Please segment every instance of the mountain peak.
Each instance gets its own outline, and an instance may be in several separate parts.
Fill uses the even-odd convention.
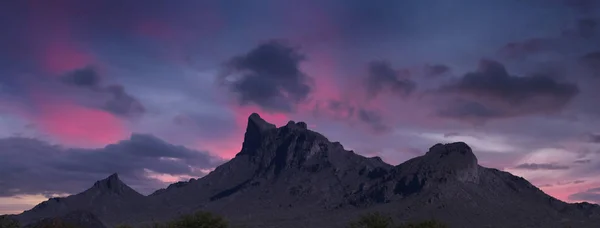
[[[236,156],[248,154],[248,155],[252,155],[260,145],[263,138],[265,132],[273,129],[277,129],[275,125],[268,122],[261,118],[259,114],[253,112],[248,118],[248,122],[245,134],[241,152],[236,155]]]
[[[258,113],[252,113],[248,118],[248,122],[247,131],[249,127],[250,128],[255,128],[261,131],[262,131],[275,128],[277,127],[275,125],[268,122],[262,118],[261,117]]]
[[[96,181],[93,187],[93,188],[102,191],[117,193],[122,193],[126,191],[125,189],[128,188],[120,179],[117,173],[114,173],[102,180]]]
[[[431,156],[439,156],[440,158],[448,156],[459,156],[464,157],[467,159],[473,159],[477,160],[477,159],[472,151],[472,149],[466,143],[462,142],[456,142],[452,143],[444,144],[438,143],[431,147],[427,153]]]
[[[476,181],[478,178],[478,162],[477,158],[468,145],[463,142],[453,142],[455,143],[441,144],[439,143],[431,147],[427,153],[423,157],[426,163],[433,167],[435,167],[443,172],[458,174],[458,179],[464,181]]]

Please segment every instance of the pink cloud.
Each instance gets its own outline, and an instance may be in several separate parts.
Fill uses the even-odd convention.
[[[72,146],[95,147],[100,147],[110,143],[114,143],[128,136],[128,133],[120,119],[109,113],[100,110],[83,107],[67,102],[60,103],[38,104],[40,112],[35,120],[40,127],[42,129],[53,137],[58,139],[61,143]]]
[[[70,71],[75,70],[87,66],[93,62],[93,57],[90,55],[72,46],[72,42],[67,39],[62,39],[60,40],[46,43],[40,52],[40,59],[43,69],[51,73],[55,74],[59,74]]]

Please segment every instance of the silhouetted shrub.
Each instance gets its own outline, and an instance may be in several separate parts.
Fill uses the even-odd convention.
[[[435,220],[428,220],[430,221],[426,221],[417,223],[410,223],[399,226],[398,228],[447,228],[447,226],[440,222]]]
[[[377,212],[371,213],[361,216],[358,220],[351,223],[349,227],[352,228],[447,228],[447,226],[440,222],[435,220],[432,220],[414,223],[409,223],[403,224],[398,226],[394,225],[393,219],[390,216]]]
[[[119,225],[114,228],[134,228],[132,226],[128,225]]]
[[[0,228],[19,228],[20,226],[19,222],[17,220],[5,215],[0,215]]]
[[[221,217],[208,212],[197,212],[190,215],[185,215],[177,220],[168,223],[167,227],[170,228],[227,228],[228,226],[227,222]]]
[[[25,228],[77,228],[71,224],[67,223],[60,219],[56,218],[51,218],[53,219],[44,219],[35,223],[25,226]]]
[[[374,212],[376,213],[371,213],[361,216],[358,220],[351,223],[349,227],[352,228],[392,228],[393,224],[393,221],[390,216],[385,215],[378,212]]]

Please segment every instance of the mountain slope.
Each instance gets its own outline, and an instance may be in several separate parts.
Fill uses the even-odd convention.
[[[137,192],[122,182],[119,178],[117,174],[113,174],[105,179],[95,182],[93,186],[87,190],[81,193],[63,198],[52,198],[39,204],[30,210],[28,210],[19,215],[18,218],[24,225],[40,219],[66,216],[75,211],[83,211],[91,213],[95,215],[105,224],[115,224],[119,222],[127,221],[132,212],[137,211],[136,208],[146,205],[146,197]]]
[[[384,163],[379,158],[366,158],[346,150],[338,143],[330,142],[319,133],[306,129],[306,124],[290,122],[279,128],[262,120],[256,113],[249,117],[243,145],[240,153],[233,159],[203,178],[162,193],[162,197],[172,199],[180,208],[212,210],[228,216],[231,221],[263,227],[341,226],[359,213],[375,210],[382,210],[392,214],[397,220],[439,218],[458,227],[497,225],[491,227],[563,227],[562,223],[575,224],[581,227],[597,227],[600,222],[596,216],[600,210],[595,205],[583,210],[580,205],[567,204],[548,196],[525,180],[505,172],[479,166],[476,157],[469,146],[462,142],[434,145],[425,155],[414,158],[394,167]],[[198,197],[183,207],[193,192]]]
[[[367,183],[380,172],[386,172],[394,167],[385,163],[380,158],[366,158],[349,151],[344,150],[341,144],[330,142],[320,134],[306,129],[306,124],[291,122],[279,128],[262,120],[256,113],[249,117],[248,125],[241,152],[232,159],[201,179],[179,184],[153,194],[151,197],[163,204],[175,205],[170,211],[185,213],[199,209],[206,209],[224,214],[232,219],[241,218],[251,219],[272,214],[269,210],[282,210],[291,215],[307,210],[317,210],[332,209],[344,203],[344,197],[359,189],[361,184]],[[262,207],[265,210],[255,210]]]
[[[82,227],[89,228],[105,228],[106,226],[93,214],[89,212],[85,211],[74,211],[64,215],[56,217],[50,218],[45,218],[27,225],[25,228],[38,228],[53,227],[74,228],[78,228]]]
[[[95,214],[109,227],[120,223],[141,224],[151,221],[164,221],[172,219],[180,214],[201,210],[213,211],[225,216],[235,225],[239,224],[248,227],[344,227],[349,221],[366,212],[381,211],[390,214],[397,221],[437,218],[455,227],[563,227],[568,224],[577,227],[600,227],[600,209],[598,205],[588,204],[568,204],[552,198],[522,178],[501,171],[480,166],[475,155],[466,143],[436,144],[425,154],[395,166],[384,163],[379,157],[367,158],[347,150],[339,143],[330,141],[322,135],[308,129],[305,123],[292,121],[279,128],[265,121],[257,114],[252,114],[248,119],[248,124],[240,152],[232,159],[202,178],[173,184],[146,197],[140,195],[112,176],[94,185],[90,190],[64,199],[51,199],[20,215],[21,220],[30,221],[35,218],[58,216],[72,210],[87,210]]]

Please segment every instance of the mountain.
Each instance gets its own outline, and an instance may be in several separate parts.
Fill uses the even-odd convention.
[[[98,216],[106,224],[116,224],[129,221],[129,216],[139,208],[147,205],[146,197],[132,189],[120,180],[117,174],[113,174],[105,179],[95,182],[92,187],[81,193],[63,198],[52,198],[37,205],[33,208],[22,213],[18,217],[22,224],[28,224],[44,218],[63,217],[69,215],[69,220],[75,220],[74,217],[88,216],[86,213],[80,213],[70,214],[73,212],[81,211],[91,213]]]
[[[241,150],[235,157],[202,178],[173,184],[148,196],[143,196],[128,187],[114,175],[97,183],[87,191],[73,196],[51,199],[18,216],[21,221],[30,222],[40,218],[60,216],[74,210],[84,210],[93,213],[108,227],[123,223],[140,225],[153,221],[167,221],[179,215],[199,210],[205,210],[224,215],[232,224],[248,227],[344,227],[350,221],[367,212],[379,211],[390,214],[396,221],[404,221],[436,218],[454,227],[564,227],[569,224],[575,227],[600,227],[600,206],[593,204],[569,204],[550,197],[524,179],[505,172],[480,166],[475,155],[469,146],[462,142],[434,145],[423,155],[394,166],[385,163],[378,157],[367,158],[345,149],[339,142],[331,142],[324,136],[307,128],[307,123],[290,121],[284,126],[278,128],[262,119],[257,113],[249,116]]]

